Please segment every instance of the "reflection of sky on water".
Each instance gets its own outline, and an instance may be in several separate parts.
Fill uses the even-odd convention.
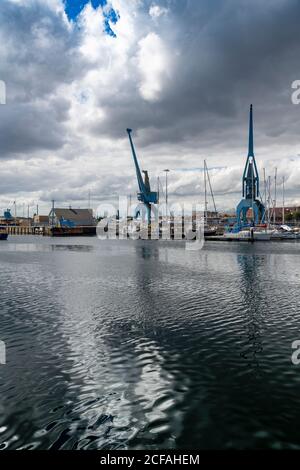
[[[30,444],[38,448],[89,448],[250,447],[278,445],[282,442],[297,443],[297,438],[289,432],[290,423],[295,423],[300,415],[297,392],[298,371],[290,366],[290,344],[298,336],[298,257],[295,245],[249,245],[207,244],[202,252],[187,252],[182,244],[114,242],[104,244],[95,239],[58,240],[33,239],[38,249],[27,248],[30,243],[22,241],[14,252],[0,250],[2,315],[1,332],[14,356],[13,364],[4,370],[5,379],[0,386],[1,430],[0,441],[11,449]],[[277,411],[269,404],[271,395]]]

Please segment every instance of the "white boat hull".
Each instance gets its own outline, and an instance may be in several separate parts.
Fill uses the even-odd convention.
[[[242,241],[250,241],[252,240],[252,236],[250,231],[248,231],[244,230],[236,233],[226,233],[223,235],[225,239],[235,240]],[[254,231],[253,234],[253,239],[256,241],[270,241],[273,233],[273,231]]]

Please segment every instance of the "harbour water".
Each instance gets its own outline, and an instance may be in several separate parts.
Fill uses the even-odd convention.
[[[299,423],[300,419],[300,365],[292,365],[292,342],[300,339],[300,244],[296,242],[242,244],[236,243],[208,242],[202,251],[186,251],[184,242],[140,241],[100,241],[95,238],[55,239],[29,237],[13,237],[0,244],[0,297],[1,307],[0,339],[6,344],[6,365],[0,365],[0,449],[151,449],[296,448],[300,447]]]

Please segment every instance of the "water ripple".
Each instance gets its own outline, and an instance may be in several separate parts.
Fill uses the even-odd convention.
[[[0,247],[1,277],[1,315],[0,338],[7,344],[7,364],[0,367],[0,449],[51,449],[262,448],[298,448],[300,444],[297,429],[300,413],[298,394],[300,379],[298,368],[291,364],[291,342],[299,338],[299,249],[297,244],[257,244],[253,246],[235,244],[209,243],[202,252],[186,252],[182,243],[117,243],[101,243],[95,239],[63,240],[58,244],[46,238],[12,237],[9,243]]]

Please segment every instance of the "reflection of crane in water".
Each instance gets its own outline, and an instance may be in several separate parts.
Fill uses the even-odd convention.
[[[158,204],[158,192],[151,191],[150,183],[149,178],[148,171],[144,170],[144,179],[143,179],[137,158],[133,142],[131,135],[132,131],[131,129],[127,129],[128,134],[132,152],[134,162],[136,170],[137,179],[138,181],[139,191],[137,195],[138,200],[143,203],[146,208],[147,212],[147,219],[149,224],[151,221],[151,204]]]
[[[248,365],[257,375],[259,371],[259,353],[261,353],[263,349],[261,334],[264,320],[265,302],[260,286],[260,268],[264,262],[264,258],[259,257],[254,254],[237,254],[237,260],[241,270],[241,292],[244,299],[244,303],[246,307],[244,312],[245,320],[245,333],[247,336],[247,341],[244,345],[244,349],[241,353],[241,356],[248,361]]]

